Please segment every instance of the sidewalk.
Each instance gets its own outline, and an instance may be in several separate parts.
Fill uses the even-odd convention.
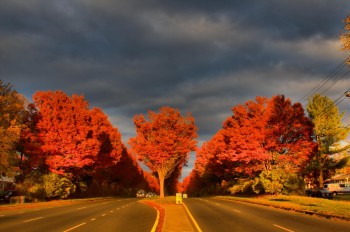
[[[162,232],[194,232],[197,230],[194,230],[187,215],[187,213],[183,205],[179,204],[179,205],[172,204],[166,205],[165,204],[161,206],[164,208],[165,212],[165,216],[163,225]]]

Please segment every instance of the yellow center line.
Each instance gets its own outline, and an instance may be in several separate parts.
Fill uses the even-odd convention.
[[[158,225],[159,221],[160,214],[158,209],[154,207],[155,208],[157,212],[157,216],[154,224],[152,228],[151,232],[155,232]]]
[[[196,228],[198,232],[202,232],[202,231],[198,224],[188,209],[184,202],[182,202],[182,204],[185,208],[192,221]]]

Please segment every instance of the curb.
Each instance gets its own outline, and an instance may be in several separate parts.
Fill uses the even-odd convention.
[[[137,201],[140,203],[145,204],[149,206],[154,208],[157,212],[157,216],[154,224],[151,230],[151,232],[161,232],[162,230],[163,225],[164,221],[165,212],[164,208],[160,205],[154,202],[148,201]]]

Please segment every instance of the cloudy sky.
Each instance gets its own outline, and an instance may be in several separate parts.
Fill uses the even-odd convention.
[[[211,138],[230,114],[232,106],[260,96],[270,97],[281,93],[295,102],[299,101],[340,66],[348,54],[341,50],[340,34],[344,33],[344,19],[350,12],[350,0],[243,0],[223,0],[219,1],[199,0],[5,0],[0,0],[0,78],[5,82],[11,82],[14,88],[31,100],[33,93],[40,90],[62,90],[70,95],[74,93],[84,95],[92,107],[101,107],[121,133],[125,144],[135,133],[132,118],[135,114],[146,114],[149,109],[155,111],[164,106],[176,107],[184,114],[192,112],[199,130],[199,145]],[[335,100],[350,87],[350,83],[347,66],[341,67],[318,91]],[[344,111],[350,107],[350,102],[343,101],[339,106]],[[188,167],[184,171],[183,178],[192,169],[193,155]]]

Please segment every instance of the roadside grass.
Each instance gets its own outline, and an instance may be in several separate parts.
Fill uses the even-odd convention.
[[[220,196],[214,198],[239,201],[252,203],[275,207],[285,209],[312,214],[317,214],[321,216],[341,218],[343,219],[350,220],[350,201],[342,200],[342,198],[349,198],[342,196],[337,196],[334,200],[319,198],[315,198],[303,196],[293,196],[276,195],[272,196],[246,197]]]

